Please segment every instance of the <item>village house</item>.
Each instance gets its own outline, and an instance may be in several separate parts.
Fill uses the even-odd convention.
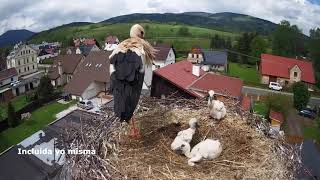
[[[210,71],[214,71],[227,72],[227,63],[228,65],[227,56],[227,52],[223,51],[211,50],[204,50],[199,47],[193,47],[188,54],[187,60],[195,64],[200,64],[202,69],[207,72]]]
[[[93,44],[94,45],[81,45],[76,48],[76,50],[75,54],[81,54],[85,56],[86,56],[91,52],[96,51],[100,51],[100,49],[97,45]]]
[[[30,44],[31,47],[38,52],[37,62],[40,63],[45,59],[52,58],[58,56],[60,54],[60,50],[59,49],[61,46],[62,45],[58,42],[54,42],[50,43],[46,42],[42,42],[41,44]]]
[[[176,57],[174,49],[172,45],[166,44],[157,44],[153,47],[159,51],[157,53],[155,59],[153,63],[154,63],[153,70],[161,68],[167,65],[175,63]]]
[[[119,39],[115,36],[109,36],[105,38],[105,45],[104,50],[108,51],[112,51],[117,47],[119,43]]]
[[[176,93],[176,94],[186,98],[202,98],[206,97],[209,90],[214,90],[217,97],[222,99],[226,97],[235,99],[240,100],[241,96],[241,91],[243,83],[241,79],[220,75],[210,72],[206,72],[201,69],[200,65],[192,64],[190,61],[184,60],[173,64],[171,64],[159,69],[155,70],[154,73],[152,83],[151,96],[157,97],[161,97]]]
[[[310,87],[315,83],[315,79],[313,65],[311,61],[292,59],[294,58],[289,58],[278,56],[267,54],[261,54],[261,61],[258,68],[261,75],[261,84],[268,84],[271,82],[278,82],[283,86],[287,86],[292,84],[292,83],[301,81]]]
[[[110,64],[109,63],[109,56],[112,52],[100,51],[94,51],[89,53],[89,54],[84,60],[78,67],[72,78],[68,84],[64,88],[64,92],[70,93],[73,99],[78,99],[80,100],[85,99],[89,99],[96,96],[101,92],[106,93],[109,87],[110,82],[109,69]]]
[[[48,77],[51,79],[51,84],[54,86],[61,86],[67,84],[65,83],[69,83],[72,78],[74,73],[75,73],[78,66],[84,59],[84,55],[72,54],[70,55],[60,55],[54,59],[53,64],[49,69]]]
[[[284,120],[283,115],[279,112],[272,110],[270,110],[269,117],[269,118],[271,122],[271,129],[276,132],[279,132],[281,128],[281,126]]]
[[[18,80],[18,74],[15,68],[12,68],[8,69],[0,71],[0,102],[6,102],[11,99],[13,98],[12,88],[11,90],[10,85],[10,84]]]
[[[37,51],[32,48],[28,45],[19,43],[20,44],[15,45],[14,48],[7,57],[7,69],[14,68],[17,70],[19,77],[25,75],[26,75],[37,72],[38,68],[37,63]]]

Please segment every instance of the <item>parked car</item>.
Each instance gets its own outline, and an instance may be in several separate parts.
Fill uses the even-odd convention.
[[[298,114],[301,116],[303,116],[311,119],[315,119],[316,117],[316,112],[313,110],[309,108],[305,108],[301,110],[300,110]]]
[[[94,107],[93,103],[89,100],[82,100],[84,101],[79,101],[77,104],[77,106],[83,109],[88,110],[95,108]]]
[[[275,90],[279,91],[282,90],[282,87],[279,83],[275,82],[270,82],[269,84],[269,88]]]
[[[15,86],[21,83],[19,82],[21,81],[17,80],[10,83],[11,86]]]

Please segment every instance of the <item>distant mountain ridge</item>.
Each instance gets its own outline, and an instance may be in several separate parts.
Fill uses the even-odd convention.
[[[246,15],[227,12],[219,13],[193,12],[186,12],[184,13],[152,13],[148,14],[140,13],[124,15],[115,17],[102,21],[102,23],[125,23],[144,22],[148,22],[173,23],[183,24],[213,29],[225,31],[230,32],[257,32],[264,35],[268,35],[272,33],[277,26],[275,23],[262,19]]]
[[[13,45],[21,41],[25,41],[35,34],[34,32],[27,30],[23,29],[21,30],[10,30],[6,32],[0,36],[0,47],[6,46],[9,45]]]

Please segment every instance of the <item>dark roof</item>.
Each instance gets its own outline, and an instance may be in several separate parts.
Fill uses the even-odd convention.
[[[81,45],[79,48],[82,54],[86,56],[90,53],[92,49],[95,45],[96,44],[92,45]]]
[[[153,47],[159,51],[156,54],[156,58],[154,59],[160,61],[164,61],[166,60],[170,50],[172,47],[171,45],[165,44],[158,44],[155,46]]]
[[[39,137],[38,132],[30,136],[23,141],[16,145],[12,148],[0,155],[0,166],[1,172],[0,179],[8,179],[12,180],[29,179],[35,180],[54,179],[59,179],[59,171],[62,167],[61,162],[54,165],[50,165],[44,162],[46,159],[41,159],[35,155],[29,154],[18,155],[18,148],[29,150],[34,147],[38,145],[43,145],[43,149],[47,148],[53,151],[51,148],[51,146],[45,145],[51,141],[55,138],[60,138],[65,128],[72,126],[77,126],[80,121],[80,118],[84,120],[91,118],[96,115],[83,111],[77,110],[67,115],[66,116],[42,129],[45,135],[41,138],[37,139],[34,137]],[[27,147],[25,147],[21,144],[26,141],[29,142]],[[62,149],[61,145],[57,143],[56,148]]]
[[[68,55],[60,55],[54,58],[53,63],[49,70],[49,74],[48,74],[50,79],[56,79],[60,76],[58,70],[58,63],[60,62],[62,63],[63,73],[68,74],[73,74],[76,69],[76,68],[83,58],[83,55],[79,54],[72,54]]]
[[[15,68],[12,68],[8,69],[0,71],[0,81],[10,78],[14,76],[17,76],[18,75],[16,70]]]
[[[79,66],[76,73],[73,76],[73,77],[69,83],[64,87],[64,91],[76,95],[81,95],[90,84],[95,81],[100,82],[107,83],[110,81],[109,70],[109,56],[111,52],[99,51],[93,51],[89,53],[89,54]]]
[[[290,69],[297,65],[301,71],[301,79],[302,81],[314,84],[315,83],[315,79],[313,65],[311,61],[301,60],[290,58],[278,56],[267,54],[261,54],[260,71],[262,75],[276,76],[279,77],[290,78]]]
[[[223,51],[204,50],[202,50],[203,52],[204,58],[204,62],[203,60],[202,64],[209,65],[226,65],[227,63],[227,53]]]

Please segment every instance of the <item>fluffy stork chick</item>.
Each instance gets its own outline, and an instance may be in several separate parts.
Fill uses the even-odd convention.
[[[188,165],[193,166],[195,165],[195,163],[200,161],[204,159],[205,160],[212,160],[216,158],[221,154],[222,150],[222,146],[219,140],[207,139],[203,141],[202,141],[196,145],[192,148],[191,153],[190,150],[190,144],[186,143],[183,144],[181,148],[185,155],[185,156],[189,158],[188,163]]]
[[[138,24],[136,24],[131,27],[130,32],[130,37],[119,44],[117,48],[113,50],[113,51],[109,57],[110,59],[110,91],[112,92],[114,99],[114,109],[115,115],[121,119],[121,121],[129,122],[130,120],[132,126],[131,130],[133,138],[139,136],[139,132],[135,125],[133,115],[139,101],[140,96],[143,84],[147,81],[144,80],[145,69],[150,69],[152,72],[151,68],[146,68],[146,66],[151,66],[153,61],[155,58],[156,50],[148,42],[144,40],[145,34],[143,27]]]
[[[171,145],[171,149],[174,151],[178,151],[182,149],[181,148],[182,144],[187,143],[188,145],[191,141],[198,125],[198,122],[196,118],[191,118],[189,122],[189,128],[185,130],[183,130],[179,132],[174,140]]]
[[[226,116],[226,109],[223,102],[214,99],[214,91],[212,90],[209,91],[208,105],[210,112],[209,112],[211,117],[217,120],[220,120]]]

